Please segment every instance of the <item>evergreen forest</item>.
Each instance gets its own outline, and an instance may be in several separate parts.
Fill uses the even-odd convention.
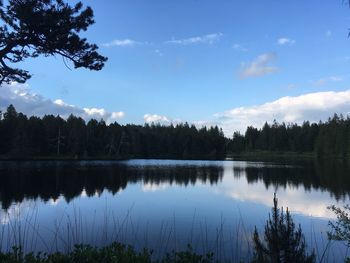
[[[121,125],[116,122],[108,124],[103,120],[92,119],[87,122],[80,117],[71,115],[66,119],[52,115],[46,115],[40,118],[34,116],[28,117],[24,114],[16,111],[15,106],[9,105],[4,113],[0,113],[0,157],[4,159],[19,158],[54,158],[93,159],[161,158],[182,159],[222,159],[231,154],[237,155],[248,152],[301,153],[310,153],[318,157],[350,158],[350,118],[335,114],[325,122],[313,123],[306,121],[300,125],[293,123],[289,124],[273,122],[272,124],[265,123],[260,129],[251,126],[247,127],[245,133],[235,132],[231,138],[227,138],[220,127],[206,127],[198,128],[194,125],[184,123],[173,125],[148,124],[140,125],[129,124]]]

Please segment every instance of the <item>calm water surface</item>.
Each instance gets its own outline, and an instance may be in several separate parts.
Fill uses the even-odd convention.
[[[155,258],[173,249],[184,249],[189,242],[197,252],[214,251],[218,259],[240,260],[248,260],[252,254],[251,241],[252,232],[255,226],[262,230],[272,206],[273,193],[276,192],[281,206],[289,207],[296,222],[301,224],[309,247],[315,249],[319,258],[327,245],[326,234],[329,220],[334,220],[334,215],[326,207],[333,204],[342,205],[349,203],[350,183],[350,168],[344,163],[324,163],[306,162],[300,163],[224,161],[131,160],[123,162],[103,161],[59,162],[0,162],[0,239],[1,249],[6,250],[15,244],[24,246],[25,250],[65,251],[70,249],[74,243],[87,243],[95,245],[104,245],[116,240],[133,245],[139,249],[145,246],[153,248]],[[337,262],[344,258],[347,252],[342,244],[332,243],[326,253],[327,262]]]

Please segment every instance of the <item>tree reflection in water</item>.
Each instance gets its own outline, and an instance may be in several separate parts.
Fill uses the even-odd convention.
[[[20,203],[25,199],[40,199],[47,201],[51,199],[55,200],[62,196],[68,202],[81,195],[82,191],[89,197],[107,190],[115,195],[121,190],[126,188],[128,184],[134,184],[138,182],[142,182],[146,184],[158,185],[166,183],[186,186],[190,184],[194,185],[198,181],[205,183],[215,184],[222,179],[223,173],[223,168],[219,166],[176,166],[176,168],[165,166],[148,166],[140,168],[136,166],[130,166],[124,163],[112,162],[94,162],[90,163],[84,162],[0,162],[0,200],[3,209],[7,209],[13,202]]]

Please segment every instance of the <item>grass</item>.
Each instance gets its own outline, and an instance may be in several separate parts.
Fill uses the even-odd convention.
[[[133,219],[132,214],[132,208],[127,211],[125,215],[115,215],[106,204],[105,213],[91,215],[88,219],[76,208],[70,213],[62,214],[50,228],[38,222],[38,209],[34,208],[25,212],[18,208],[20,214],[9,215],[6,224],[0,225],[0,262],[43,262],[76,262],[71,260],[79,253],[83,256],[89,257],[93,255],[93,260],[98,260],[105,255],[107,261],[86,261],[90,262],[232,262],[249,261],[251,257],[251,233],[247,232],[242,217],[236,224],[231,222],[227,223],[223,218],[218,226],[211,226],[204,220],[197,218],[195,211],[188,227],[187,235],[183,235],[180,225],[176,222],[175,215],[171,220],[163,221],[154,230],[147,228],[148,222],[143,225]],[[109,261],[109,253],[115,250],[119,251],[118,261]],[[133,261],[123,261],[125,256],[134,257]],[[173,261],[181,258],[184,261]],[[38,253],[42,250],[46,253]]]
[[[191,262],[250,262],[253,254],[252,239],[252,232],[245,224],[242,214],[237,222],[228,222],[222,218],[218,226],[211,226],[204,220],[197,218],[195,211],[188,225],[187,236],[179,236],[181,230],[174,217],[170,220],[164,221],[153,231],[140,225],[132,216],[132,208],[127,211],[125,215],[115,215],[106,204],[105,212],[101,214],[95,214],[88,220],[76,207],[72,213],[63,214],[50,229],[38,223],[38,208],[30,209],[27,213],[20,215],[11,215],[6,224],[0,225],[0,262],[9,263],[23,263],[100,262]],[[315,251],[319,262],[329,262],[333,257],[334,249],[332,250],[327,239],[317,245],[316,231],[311,228],[313,242],[308,242]],[[23,213],[19,208],[19,213]]]
[[[209,253],[205,255],[199,255],[194,252],[190,246],[186,251],[169,253],[160,260],[152,260],[152,251],[145,249],[138,253],[133,247],[124,245],[119,243],[111,243],[113,244],[100,248],[94,247],[87,245],[76,245],[71,253],[62,253],[58,252],[50,254],[40,253],[33,253],[23,254],[21,250],[17,248],[13,248],[13,250],[7,253],[0,253],[0,262],[5,263],[77,263],[75,262],[84,263],[98,263],[102,262],[107,263],[125,263],[129,262],[138,263],[149,263],[153,262],[168,263],[176,262],[181,263],[189,262],[196,263],[207,263],[214,262],[213,254]]]

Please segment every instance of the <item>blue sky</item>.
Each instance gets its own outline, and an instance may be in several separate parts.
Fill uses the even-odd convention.
[[[96,23],[83,35],[100,46],[100,53],[110,58],[102,71],[94,72],[82,69],[70,70],[64,65],[61,58],[39,58],[28,60],[20,66],[29,70],[33,75],[26,85],[10,84],[0,97],[0,107],[7,107],[6,103],[13,102],[18,109],[30,114],[41,115],[45,113],[66,114],[70,111],[85,116],[102,117],[120,122],[141,124],[152,121],[164,123],[186,121],[200,125],[220,125],[228,136],[235,130],[243,131],[247,125],[261,126],[264,121],[302,122],[307,119],[313,121],[326,118],[336,112],[347,114],[350,110],[350,40],[347,36],[350,25],[350,8],[340,0],[309,1],[243,0],[143,0],[84,0],[84,4],[93,7]]]

